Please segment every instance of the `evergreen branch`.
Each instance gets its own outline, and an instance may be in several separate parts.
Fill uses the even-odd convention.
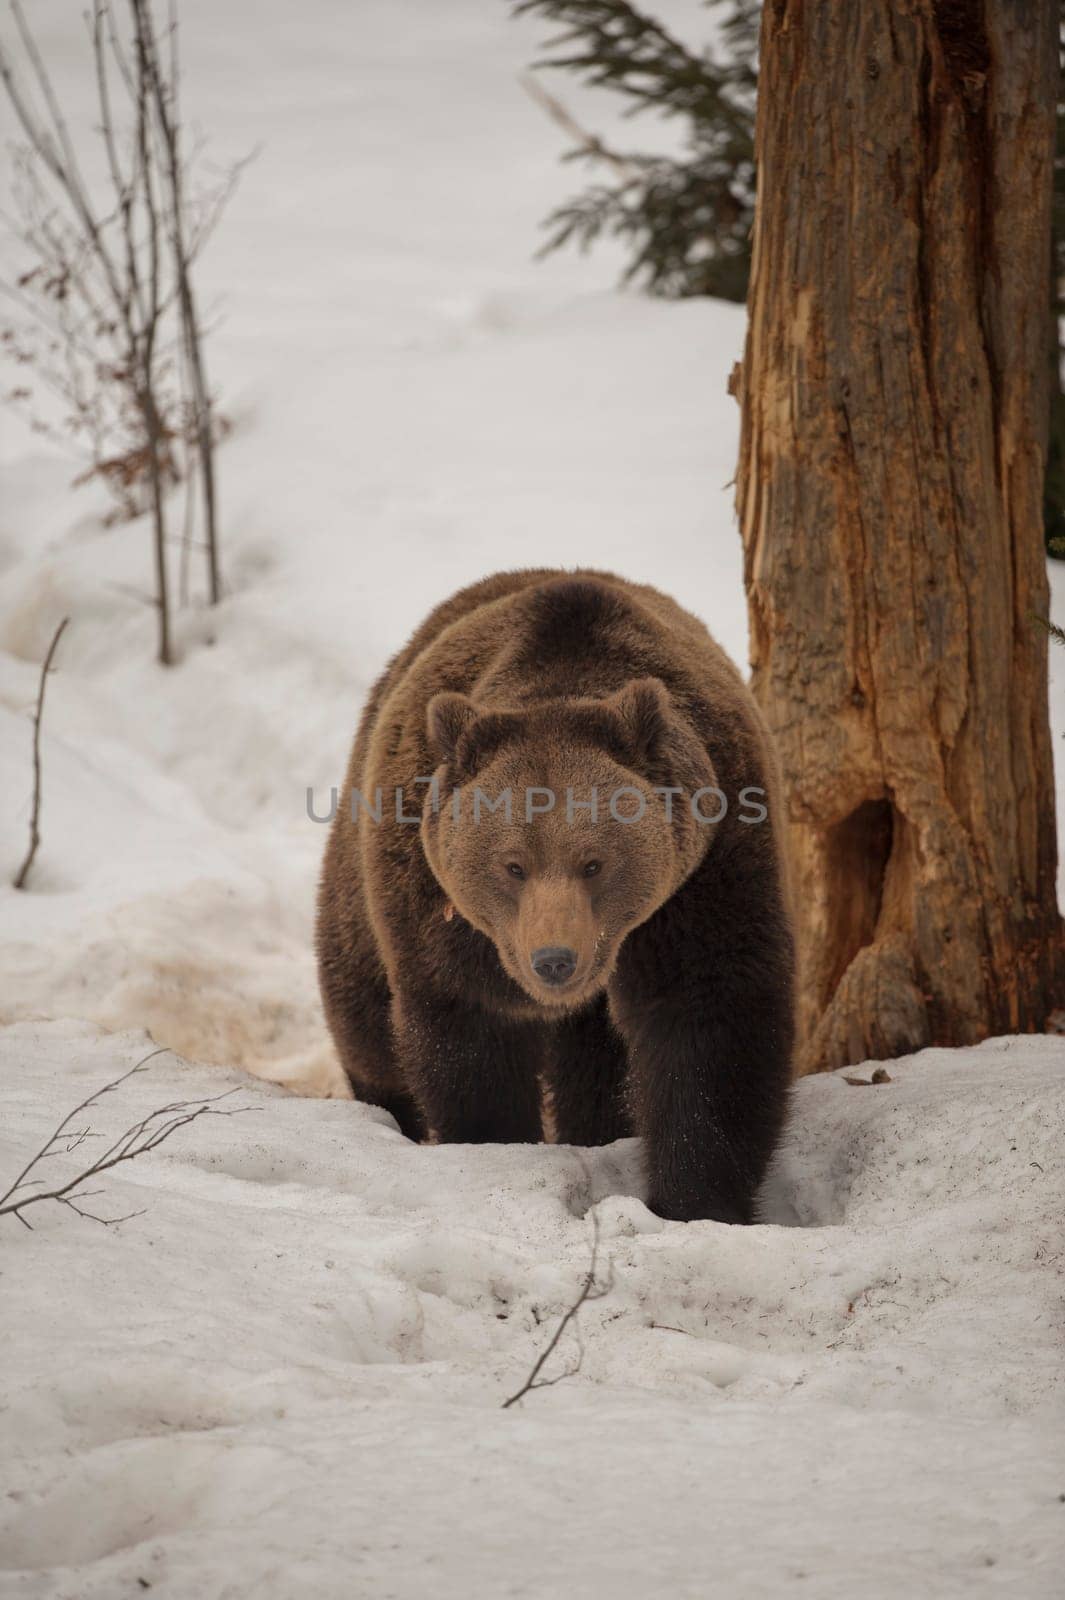
[[[1060,645],[1065,645],[1065,630],[1048,618],[1031,611],[1030,616],[1032,621],[1047,633],[1052,641]]]
[[[753,137],[756,39],[760,7],[756,0],[732,0],[720,32],[730,56],[720,63],[707,52],[696,54],[628,0],[514,0],[514,15],[535,15],[562,25],[537,66],[576,72],[586,84],[621,93],[630,112],[651,107],[686,124],[687,154],[677,157],[619,152],[584,130],[556,99],[542,90],[529,89],[575,142],[562,158],[609,168],[616,182],[596,184],[558,208],[544,222],[549,234],[541,256],[573,243],[585,251],[601,237],[612,236],[629,245],[630,257],[622,279],[668,299],[710,294],[738,302],[745,298],[750,264],[750,232],[754,203]]]
[[[612,88],[633,102],[633,111],[652,106],[668,115],[732,124],[749,129],[750,113],[729,98],[734,74],[715,63],[708,53],[695,56],[660,23],[625,0],[515,0],[514,15],[534,14],[563,25],[563,31],[547,42],[551,52],[535,64],[541,68],[577,70],[591,86]]]

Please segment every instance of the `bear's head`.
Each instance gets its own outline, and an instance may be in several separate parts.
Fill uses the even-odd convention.
[[[698,819],[690,804],[692,793],[715,785],[714,770],[707,753],[659,679],[634,679],[607,699],[552,699],[511,710],[485,709],[458,692],[438,693],[427,706],[428,739],[438,766],[422,817],[422,844],[429,864],[451,907],[493,942],[504,969],[537,1003],[561,1011],[582,1005],[609,982],[625,936],[655,913],[695,868],[709,844],[714,825]]]

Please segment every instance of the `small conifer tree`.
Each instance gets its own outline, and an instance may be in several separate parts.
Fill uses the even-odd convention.
[[[756,81],[755,60],[760,6],[753,0],[707,0],[728,7],[721,25],[721,57],[691,51],[658,22],[625,0],[516,0],[515,14],[535,14],[560,27],[536,67],[574,71],[589,85],[611,89],[623,97],[630,114],[650,109],[683,124],[683,150],[675,157],[613,151],[595,138],[582,142],[565,158],[593,163],[611,174],[553,212],[545,222],[550,231],[546,252],[573,242],[586,249],[604,234],[621,238],[631,249],[625,277],[657,295],[675,299],[706,294],[741,302],[746,296],[754,197],[753,126]]]

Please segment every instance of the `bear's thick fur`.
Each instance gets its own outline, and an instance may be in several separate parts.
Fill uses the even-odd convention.
[[[598,572],[529,571],[500,574],[460,592],[432,613],[376,684],[365,707],[327,849],[319,896],[318,947],[322,998],[340,1055],[357,1097],[389,1108],[408,1137],[464,1142],[541,1140],[543,1090],[558,1141],[597,1145],[634,1131],[644,1137],[650,1206],[663,1217],[747,1222],[786,1113],[793,1041],[793,945],[783,862],[783,821],[775,759],[761,715],[737,671],[697,620],[656,590]]]

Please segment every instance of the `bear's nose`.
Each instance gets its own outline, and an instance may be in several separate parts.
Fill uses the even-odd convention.
[[[565,947],[542,947],[532,952],[531,964],[536,975],[544,982],[551,985],[560,985],[569,979],[576,969],[577,957],[574,951]]]

